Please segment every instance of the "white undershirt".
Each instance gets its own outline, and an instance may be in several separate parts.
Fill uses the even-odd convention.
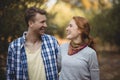
[[[28,67],[28,71],[29,79],[32,80],[46,80],[45,70],[43,60],[41,54],[41,48],[35,51],[34,53],[26,47],[25,47],[27,58]]]

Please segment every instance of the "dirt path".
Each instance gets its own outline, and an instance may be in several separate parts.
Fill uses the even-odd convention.
[[[99,63],[100,67],[100,80],[120,80],[120,53],[118,54],[119,53],[109,52],[102,51],[104,52],[98,52]],[[7,55],[0,55],[0,80],[5,80],[5,72],[6,60],[5,62],[6,58],[5,60],[6,56]]]
[[[114,53],[110,52],[101,52],[99,56],[100,71],[100,77],[101,79],[99,80],[120,80],[120,52],[119,54],[117,53],[116,53],[112,52]]]

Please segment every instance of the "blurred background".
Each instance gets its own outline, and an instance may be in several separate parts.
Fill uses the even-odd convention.
[[[94,40],[96,44],[96,46],[95,46],[97,51],[100,68],[100,80],[120,80],[120,32],[120,0],[0,0],[0,48],[0,80],[5,80],[6,78],[5,74],[6,68],[6,63],[7,51],[9,43],[13,40],[17,38],[22,35],[23,32],[27,30],[24,19],[24,13],[26,9],[30,7],[35,6],[39,8],[45,9],[48,13],[47,18],[48,18],[47,25],[48,23],[48,28],[46,32],[47,33],[55,36],[60,44],[64,43],[68,40],[65,39],[65,29],[67,26],[72,16],[82,16],[88,19],[91,26],[92,26],[91,33],[91,34],[94,38]]]

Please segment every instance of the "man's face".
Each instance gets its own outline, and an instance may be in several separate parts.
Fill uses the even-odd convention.
[[[40,14],[38,12],[34,18],[34,21],[31,21],[30,26],[28,27],[30,27],[32,32],[36,34],[41,35],[45,33],[45,29],[47,26],[46,21],[46,17],[47,16],[43,15]]]

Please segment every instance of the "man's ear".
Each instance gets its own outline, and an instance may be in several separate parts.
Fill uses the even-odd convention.
[[[33,23],[33,21],[31,20],[28,21],[29,27],[32,27]]]

